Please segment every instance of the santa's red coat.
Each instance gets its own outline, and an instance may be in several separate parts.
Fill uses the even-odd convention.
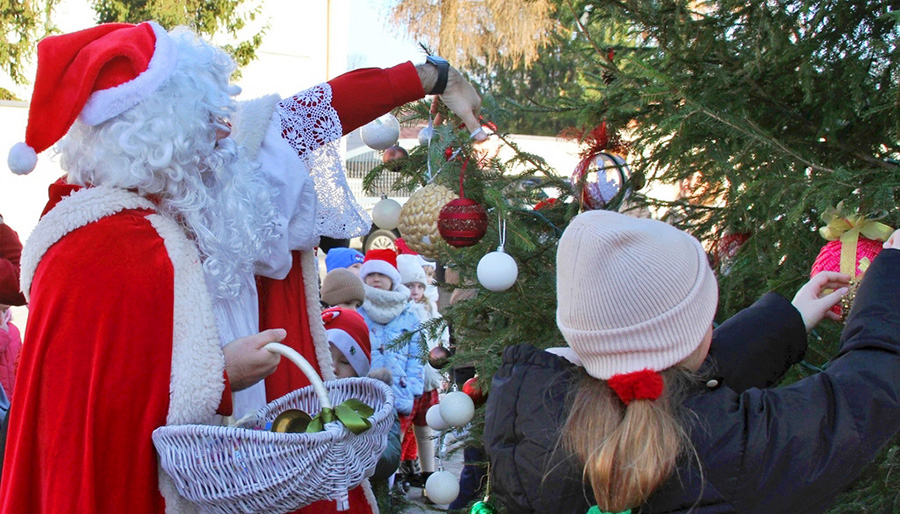
[[[204,387],[176,387],[173,336],[192,307],[176,308],[179,285],[175,263],[167,240],[150,220],[154,215],[152,205],[96,215],[87,208],[82,209],[89,222],[51,233],[47,249],[31,264],[29,321],[16,386],[16,403],[12,406],[0,494],[0,512],[7,514],[64,513],[105,513],[156,514],[165,512],[156,455],[150,436],[154,428],[173,422],[208,422],[223,397],[228,398],[226,382],[221,379],[224,364],[217,344],[197,373],[207,378]],[[397,106],[424,96],[415,68],[408,64],[388,70],[361,70],[332,80],[333,106],[338,110],[345,133]],[[288,329],[288,342],[318,366],[310,330],[309,305],[300,259],[294,259],[294,267],[284,281],[260,281],[261,329],[276,326]],[[266,383],[268,397],[278,397],[308,382],[298,371],[284,364]],[[198,338],[215,340],[207,305],[192,320],[212,335]],[[58,201],[75,188],[54,184],[46,212],[52,212]],[[367,512],[361,489],[351,493],[351,509]],[[196,413],[182,407],[174,410],[170,403],[188,404],[190,395],[198,396]],[[333,506],[325,504],[312,509],[331,510]],[[197,258],[191,265],[200,270]]]

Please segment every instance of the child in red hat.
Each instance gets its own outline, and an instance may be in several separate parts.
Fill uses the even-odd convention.
[[[331,351],[335,377],[344,378],[366,376],[370,371],[371,353],[369,331],[364,319],[356,312],[350,309],[337,307],[323,310],[322,317]]]

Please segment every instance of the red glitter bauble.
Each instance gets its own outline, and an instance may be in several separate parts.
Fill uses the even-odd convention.
[[[476,201],[468,198],[457,198],[446,204],[440,211],[437,224],[438,230],[442,238],[450,245],[457,248],[471,246],[477,244],[487,231],[488,216],[484,207]]]

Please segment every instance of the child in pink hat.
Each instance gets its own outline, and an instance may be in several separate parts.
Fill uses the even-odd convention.
[[[896,231],[867,271],[844,329],[839,353],[823,371],[786,387],[774,388],[784,373],[804,356],[807,334],[847,292],[848,275],[820,272],[801,288],[791,303],[772,292],[713,331],[712,324],[718,301],[717,285],[703,246],[693,237],[664,223],[605,211],[588,211],[575,217],[560,238],[557,255],[557,325],[568,346],[549,353],[525,344],[507,347],[488,396],[483,440],[490,460],[492,496],[511,512],[553,512],[563,514],[646,512],[721,512],[766,513],[823,512],[900,430],[900,233]]]

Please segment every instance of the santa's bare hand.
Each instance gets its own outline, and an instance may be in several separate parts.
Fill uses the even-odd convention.
[[[281,356],[270,352],[262,348],[267,344],[273,342],[281,342],[287,335],[285,329],[270,329],[257,334],[236,339],[224,347],[225,365],[232,391],[238,391],[251,386],[275,371],[280,361]]]
[[[466,81],[459,71],[450,66],[448,76],[448,81],[444,93],[439,96],[444,104],[461,119],[476,141],[480,142],[486,140],[488,136],[482,129],[478,118],[482,101],[472,85]]]

